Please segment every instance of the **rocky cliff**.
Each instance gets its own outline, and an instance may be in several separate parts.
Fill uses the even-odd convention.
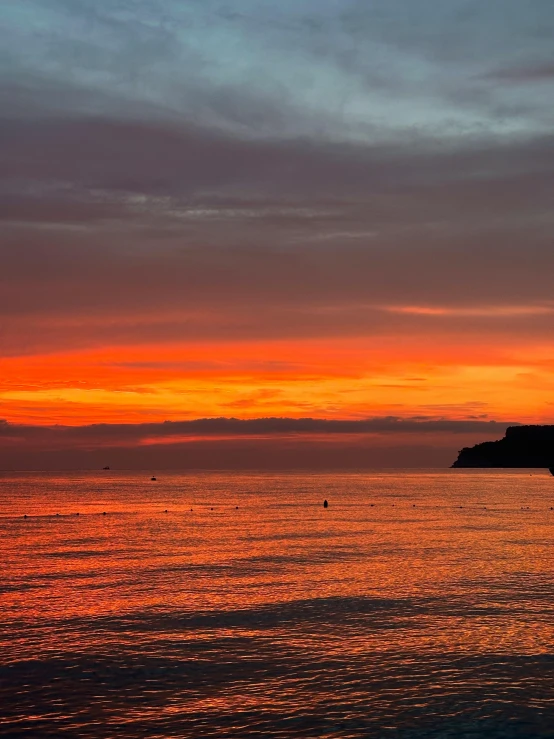
[[[554,467],[554,425],[511,426],[506,430],[505,437],[497,441],[486,442],[462,449],[452,467],[478,468],[489,467]]]

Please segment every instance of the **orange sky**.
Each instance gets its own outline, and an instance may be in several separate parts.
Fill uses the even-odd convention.
[[[550,346],[537,344],[494,345],[489,341],[448,341],[442,336],[393,337],[289,341],[129,345],[85,351],[9,357],[0,361],[0,400],[3,418],[15,423],[76,425],[101,422],[144,422],[224,416],[244,418],[276,416],[338,418],[363,418],[392,415],[401,417],[420,416],[457,419],[484,417],[498,420],[547,421],[551,415],[554,384]]]

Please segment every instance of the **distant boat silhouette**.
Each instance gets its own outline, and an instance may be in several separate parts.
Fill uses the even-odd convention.
[[[151,480],[153,481],[156,481],[157,478],[153,476],[152,478],[151,476]]]
[[[105,470],[110,470],[110,467],[108,466],[106,466],[101,469]]]

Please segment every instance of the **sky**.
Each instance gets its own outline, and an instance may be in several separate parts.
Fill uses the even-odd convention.
[[[94,466],[106,458],[105,439],[121,465],[210,466],[297,466],[446,465],[463,445],[501,436],[509,423],[551,423],[554,409],[554,223],[554,5],[548,0],[278,0],[6,0],[0,14],[0,466]],[[215,419],[292,419],[285,430],[222,425],[217,433],[165,424]],[[293,419],[360,422],[347,433],[322,424],[307,431]]]

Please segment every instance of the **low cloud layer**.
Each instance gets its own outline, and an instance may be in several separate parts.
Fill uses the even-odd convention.
[[[5,421],[0,422],[0,463],[3,469],[57,469],[62,459],[66,468],[109,466],[116,468],[205,468],[209,469],[234,468],[241,469],[302,467],[329,468],[368,468],[378,466],[406,467],[441,466],[454,461],[456,451],[467,441],[501,438],[508,424],[479,420],[457,421],[385,417],[357,421],[315,419],[265,418],[246,420],[228,418],[200,419],[195,421],[133,424],[100,424],[77,427],[58,426],[50,427],[12,424]]]

